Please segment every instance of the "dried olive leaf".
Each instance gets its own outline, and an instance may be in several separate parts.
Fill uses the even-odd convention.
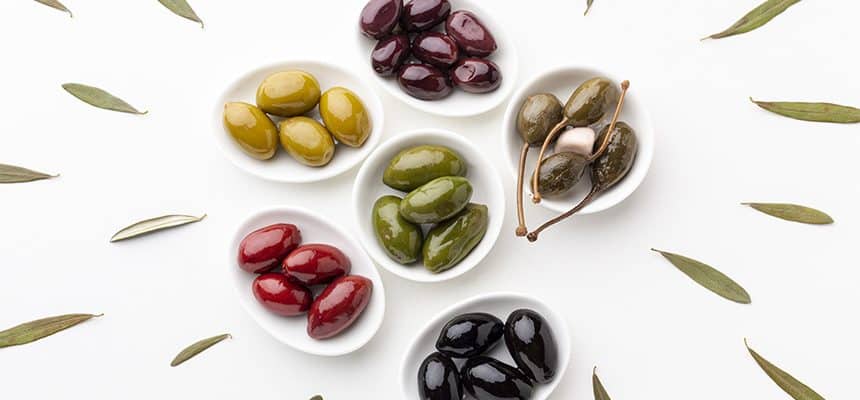
[[[768,111],[787,117],[800,120],[816,122],[843,123],[843,124],[860,123],[860,109],[852,107],[829,103],[803,102],[771,102],[757,101],[751,98],[749,99],[760,107]]]
[[[175,14],[192,21],[200,23],[202,29],[204,26],[203,22],[191,7],[185,0],[159,0],[159,2]]]
[[[808,224],[825,225],[834,223],[834,220],[827,214],[821,211],[809,207],[793,204],[771,203],[741,203],[756,210],[771,216],[790,221]]]
[[[51,175],[16,166],[4,164],[0,164],[0,183],[20,183],[53,178],[57,177],[59,175]]]
[[[133,238],[139,236],[158,231],[201,221],[206,217],[206,214],[200,217],[185,215],[168,215],[145,220],[136,223],[122,229],[111,237],[110,242],[115,242]]]
[[[313,397],[309,400],[323,400],[323,397],[321,395],[317,395]]]
[[[222,334],[196,342],[184,349],[173,359],[170,365],[173,367],[177,366],[192,358],[197,355],[216,344],[228,338],[232,338],[230,334]]]
[[[93,318],[102,316],[103,314],[68,314],[40,319],[24,323],[0,332],[0,348],[25,344],[33,342],[74,326]]]
[[[126,102],[101,89],[86,85],[74,83],[67,83],[62,85],[65,90],[82,101],[98,108],[109,110],[142,115],[147,113],[148,111],[141,112]]]
[[[60,2],[56,0],[34,0],[37,1],[37,2],[55,9],[68,13],[70,17],[74,17],[71,11],[65,6]]]
[[[591,8],[594,0],[587,0],[587,7],[584,13],[584,15],[587,15]]]
[[[768,0],[747,14],[726,30],[722,32],[711,35],[702,39],[718,39],[745,33],[752,31],[764,25],[793,5],[801,0]]]
[[[745,344],[750,354],[763,371],[782,389],[793,398],[796,400],[824,400],[824,398],[813,390],[786,372],[771,363],[749,347],[748,343],[745,338]]]
[[[676,254],[654,249],[651,250],[661,254],[682,272],[702,286],[715,293],[729,300],[743,304],[751,304],[751,298],[744,288],[727,276],[714,268],[696,260]]]
[[[593,387],[594,399],[597,400],[611,400],[611,399],[601,382],[599,378],[596,373],[596,366],[593,371],[593,375],[592,379]]]

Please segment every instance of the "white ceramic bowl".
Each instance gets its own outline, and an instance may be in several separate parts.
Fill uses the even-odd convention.
[[[270,207],[254,213],[245,219],[238,227],[230,242],[227,263],[229,278],[233,283],[240,302],[244,308],[259,325],[278,340],[296,349],[307,353],[324,356],[336,356],[350,353],[362,347],[374,336],[381,325],[385,310],[385,292],[382,280],[372,262],[351,234],[322,217],[304,209],[289,207]],[[314,340],[306,334],[307,322],[306,315],[294,317],[282,317],[268,311],[257,301],[252,292],[252,282],[257,275],[242,271],[237,264],[237,253],[241,240],[248,234],[258,229],[276,223],[291,223],[298,227],[302,235],[302,243],[323,243],[333,245],[342,251],[351,261],[351,274],[364,276],[374,282],[371,298],[366,308],[354,323],[338,336],[324,340]],[[316,296],[324,289],[323,285],[312,288]]]
[[[461,135],[447,131],[435,129],[421,129],[396,135],[378,148],[361,167],[354,184],[353,197],[354,213],[359,231],[359,239],[374,261],[390,272],[410,280],[424,282],[439,282],[455,278],[474,268],[490,252],[500,233],[506,212],[504,190],[500,177],[488,158],[477,148]],[[382,179],[383,173],[391,160],[401,151],[418,145],[439,145],[448,147],[458,153],[467,163],[467,177],[474,188],[471,202],[488,205],[490,219],[488,229],[482,241],[456,266],[440,273],[432,273],[424,268],[420,262],[407,266],[402,265],[391,259],[378,242],[372,225],[372,208],[376,200],[383,195],[395,195],[402,197],[407,195],[383,184]]]
[[[625,78],[605,71],[586,67],[559,67],[539,74],[515,93],[508,106],[501,131],[510,169],[516,182],[520,151],[523,143],[516,129],[517,116],[523,101],[530,95],[541,93],[551,93],[556,95],[563,104],[580,84],[593,77],[604,76],[616,82],[620,82]],[[631,171],[619,184],[602,194],[590,204],[581,210],[580,214],[596,213],[610,208],[624,200],[637,189],[646,176],[653,157],[655,137],[652,119],[636,92],[636,82],[631,82],[631,86],[626,96],[623,110],[619,120],[626,122],[635,130],[639,144],[637,156]],[[586,174],[582,181],[566,195],[558,197],[543,197],[540,205],[557,212],[565,212],[581,200],[590,189],[590,181]],[[528,184],[538,156],[539,148],[530,149],[525,176]],[[531,188],[527,183],[524,188],[524,205],[531,205]],[[551,154],[552,146],[547,150]]]
[[[551,328],[558,347],[558,366],[554,379],[546,384],[536,384],[531,400],[546,400],[562,380],[569,363],[571,347],[569,328],[564,318],[543,302],[531,296],[513,293],[490,293],[477,296],[458,303],[441,312],[418,332],[408,348],[400,368],[402,393],[404,399],[413,399],[418,397],[417,375],[421,364],[426,357],[436,351],[435,344],[441,330],[448,321],[457,315],[474,312],[482,312],[493,314],[504,322],[510,313],[518,309],[530,309],[542,315]],[[515,365],[502,339],[487,355],[497,359],[511,366]],[[460,367],[464,361],[455,359],[455,363]]]
[[[365,159],[381,140],[384,122],[384,113],[382,104],[378,96],[363,79],[335,65],[317,61],[285,61],[255,69],[239,77],[228,85],[215,103],[212,118],[214,138],[222,152],[234,165],[252,174],[271,181],[294,183],[314,182],[334,177],[351,169]],[[305,70],[315,76],[319,82],[322,91],[337,86],[345,87],[356,93],[362,100],[371,118],[372,132],[362,147],[353,148],[337,143],[334,156],[330,163],[322,167],[311,167],[301,164],[295,160],[279,145],[275,156],[271,160],[261,161],[248,156],[238,145],[223,126],[223,107],[226,102],[239,101],[255,104],[256,98],[256,91],[260,83],[271,73],[293,69]],[[319,121],[318,107],[308,114]],[[277,124],[282,118],[276,118],[272,120]]]
[[[453,117],[462,117],[478,115],[494,109],[510,96],[516,84],[518,73],[519,61],[515,44],[509,37],[501,24],[493,18],[493,13],[480,6],[478,0],[451,0],[452,11],[463,10],[470,10],[480,19],[493,35],[497,43],[498,49],[487,58],[497,64],[502,74],[502,82],[500,87],[493,92],[484,94],[471,94],[455,88],[451,95],[442,100],[428,101],[417,99],[405,93],[400,87],[396,77],[381,77],[374,72],[371,63],[371,53],[377,41],[363,35],[357,27],[356,32],[361,63],[365,66],[366,73],[372,75],[377,82],[394,97],[407,104],[419,110],[437,115]],[[359,1],[360,5],[355,12],[357,26],[360,13],[365,3]],[[444,21],[441,25],[441,30],[444,30]]]

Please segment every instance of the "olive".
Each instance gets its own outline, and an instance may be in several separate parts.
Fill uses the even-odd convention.
[[[553,127],[562,121],[563,117],[563,106],[556,96],[548,93],[542,93],[529,96],[523,103],[518,113],[517,120],[517,130],[524,141],[533,146],[538,146],[542,144]]]
[[[467,172],[467,164],[458,153],[444,146],[428,145],[423,145],[406,149],[397,154],[390,162],[383,175],[383,183],[394,189],[406,192],[411,191],[437,178],[447,176],[465,176]]]
[[[487,206],[482,205],[470,204],[456,216],[433,227],[428,233],[423,245],[422,251],[425,268],[436,273],[452,268],[465,258],[481,241],[487,231],[489,219]]]
[[[454,85],[463,90],[470,93],[486,93],[494,91],[501,85],[502,79],[501,72],[496,64],[491,61],[479,58],[466,58],[459,61],[451,71],[451,78]]]
[[[504,326],[504,335],[506,346],[519,369],[535,383],[546,383],[552,380],[557,370],[558,362],[557,346],[551,328],[545,319],[535,311],[526,309],[519,309],[510,314]]]
[[[294,159],[305,165],[316,167],[326,165],[333,157],[335,148],[333,139],[325,127],[315,120],[307,117],[293,117],[280,122],[280,140],[282,145]]]
[[[410,192],[400,203],[400,214],[408,221],[419,224],[440,222],[452,217],[461,211],[469,204],[473,191],[471,184],[466,178],[449,176],[435,179]]]
[[[313,302],[308,313],[307,333],[311,338],[319,340],[331,338],[341,333],[356,321],[369,303],[373,288],[373,282],[365,277],[354,275],[339,277],[327,286],[323,291]]]
[[[328,283],[341,276],[349,274],[351,267],[351,263],[348,257],[336,247],[325,244],[308,244],[300,246],[291,252],[284,260],[282,264],[283,273],[292,282],[306,286],[310,286]]]
[[[428,64],[408,64],[401,68],[398,78],[398,81],[402,89],[411,96],[423,100],[438,100],[447,97],[451,93],[453,88],[449,79],[442,71]]]
[[[606,151],[602,156],[597,158],[592,165],[592,180],[598,187],[598,191],[605,191],[619,182],[628,174],[634,163],[638,148],[638,140],[632,127],[625,123],[619,121],[615,126],[612,136]],[[607,125],[602,131],[595,144],[595,151],[599,147],[608,131],[609,127]]]
[[[463,396],[463,391],[458,369],[452,360],[437,352],[427,356],[420,366],[418,374],[419,400],[461,400]]]
[[[342,87],[334,87],[323,93],[320,99],[319,108],[320,114],[326,128],[338,142],[351,147],[361,147],[369,136],[372,128],[369,114],[360,98],[354,92]]]
[[[403,8],[402,0],[370,0],[363,9],[360,15],[360,28],[363,34],[371,38],[378,39],[382,38],[390,34],[395,28],[402,14]]]
[[[300,315],[309,310],[313,299],[312,291],[303,286],[289,281],[287,277],[279,273],[267,273],[257,277],[252,283],[252,291],[255,297],[261,305],[268,310],[278,315],[287,317]]]
[[[403,28],[411,32],[428,30],[445,21],[448,17],[451,11],[451,6],[449,0],[410,0],[405,6],[401,20]]]
[[[264,112],[254,105],[240,102],[225,103],[223,114],[223,125],[245,153],[258,160],[266,160],[273,157],[277,148],[277,129],[274,124]]]
[[[586,81],[579,86],[570,97],[567,102],[564,109],[564,114],[567,119],[569,124],[578,127],[582,127],[594,124],[600,121],[610,114],[614,109],[619,97],[620,93],[617,87],[611,80],[601,77],[597,77]]]
[[[263,227],[252,232],[245,236],[240,243],[237,258],[237,262],[240,268],[250,273],[260,273],[268,271],[276,266],[292,251],[302,242],[301,232],[295,225],[279,223]]]
[[[371,54],[371,60],[373,69],[378,75],[387,77],[395,74],[407,59],[410,53],[410,45],[408,36],[404,34],[400,34],[383,39],[378,42]]]
[[[462,378],[464,389],[477,400],[526,400],[531,398],[533,390],[532,384],[524,374],[515,368],[492,358],[484,356],[479,356],[468,360],[463,367]]]
[[[401,264],[408,264],[416,262],[420,254],[423,240],[423,233],[420,227],[408,221],[401,216],[399,211],[401,200],[398,196],[382,196],[375,202],[372,212],[372,223],[378,241],[390,258]]]
[[[459,50],[456,44],[452,38],[442,33],[436,32],[422,32],[413,40],[412,47],[412,53],[417,59],[440,68],[446,69],[451,67],[459,59]]]
[[[446,323],[439,335],[435,346],[437,350],[448,357],[457,358],[469,358],[481,355],[488,351],[497,344],[504,334],[504,326],[502,321],[493,315],[485,313],[470,313],[456,316]]]
[[[589,164],[588,160],[585,156],[571,152],[564,152],[554,154],[544,160],[540,167],[539,180],[538,179],[540,194],[548,196],[558,196],[564,194],[573,188],[581,179],[585,171]]]
[[[265,78],[258,88],[256,95],[256,102],[258,107],[267,113],[283,117],[290,117],[304,114],[314,108],[319,101],[321,93],[319,83],[313,75],[301,70],[291,70],[274,73]]]
[[[487,57],[497,49],[496,41],[491,33],[479,19],[472,12],[460,10],[453,13],[448,17],[445,26],[446,31],[466,54],[476,57]]]

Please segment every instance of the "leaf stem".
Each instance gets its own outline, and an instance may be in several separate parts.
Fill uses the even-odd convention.
[[[521,152],[518,168],[517,193],[517,208],[518,226],[516,230],[516,236],[521,237],[526,235],[528,231],[527,230],[524,214],[523,203],[523,198],[524,174],[525,166],[530,145],[528,142],[524,142]]]

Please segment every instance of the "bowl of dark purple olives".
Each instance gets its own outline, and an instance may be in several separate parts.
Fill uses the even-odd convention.
[[[492,293],[475,297],[456,304],[433,318],[417,335],[409,347],[401,367],[401,383],[404,398],[426,400],[459,400],[465,398],[480,400],[547,400],[564,375],[570,359],[570,337],[565,320],[540,300],[526,295],[510,293]]]
[[[518,62],[515,48],[497,22],[491,19],[491,14],[481,9],[475,0],[369,0],[361,11],[358,24],[359,50],[368,56],[366,64],[382,86],[392,95],[419,110],[445,116],[471,116],[486,112],[500,105],[512,92],[517,76]]]

